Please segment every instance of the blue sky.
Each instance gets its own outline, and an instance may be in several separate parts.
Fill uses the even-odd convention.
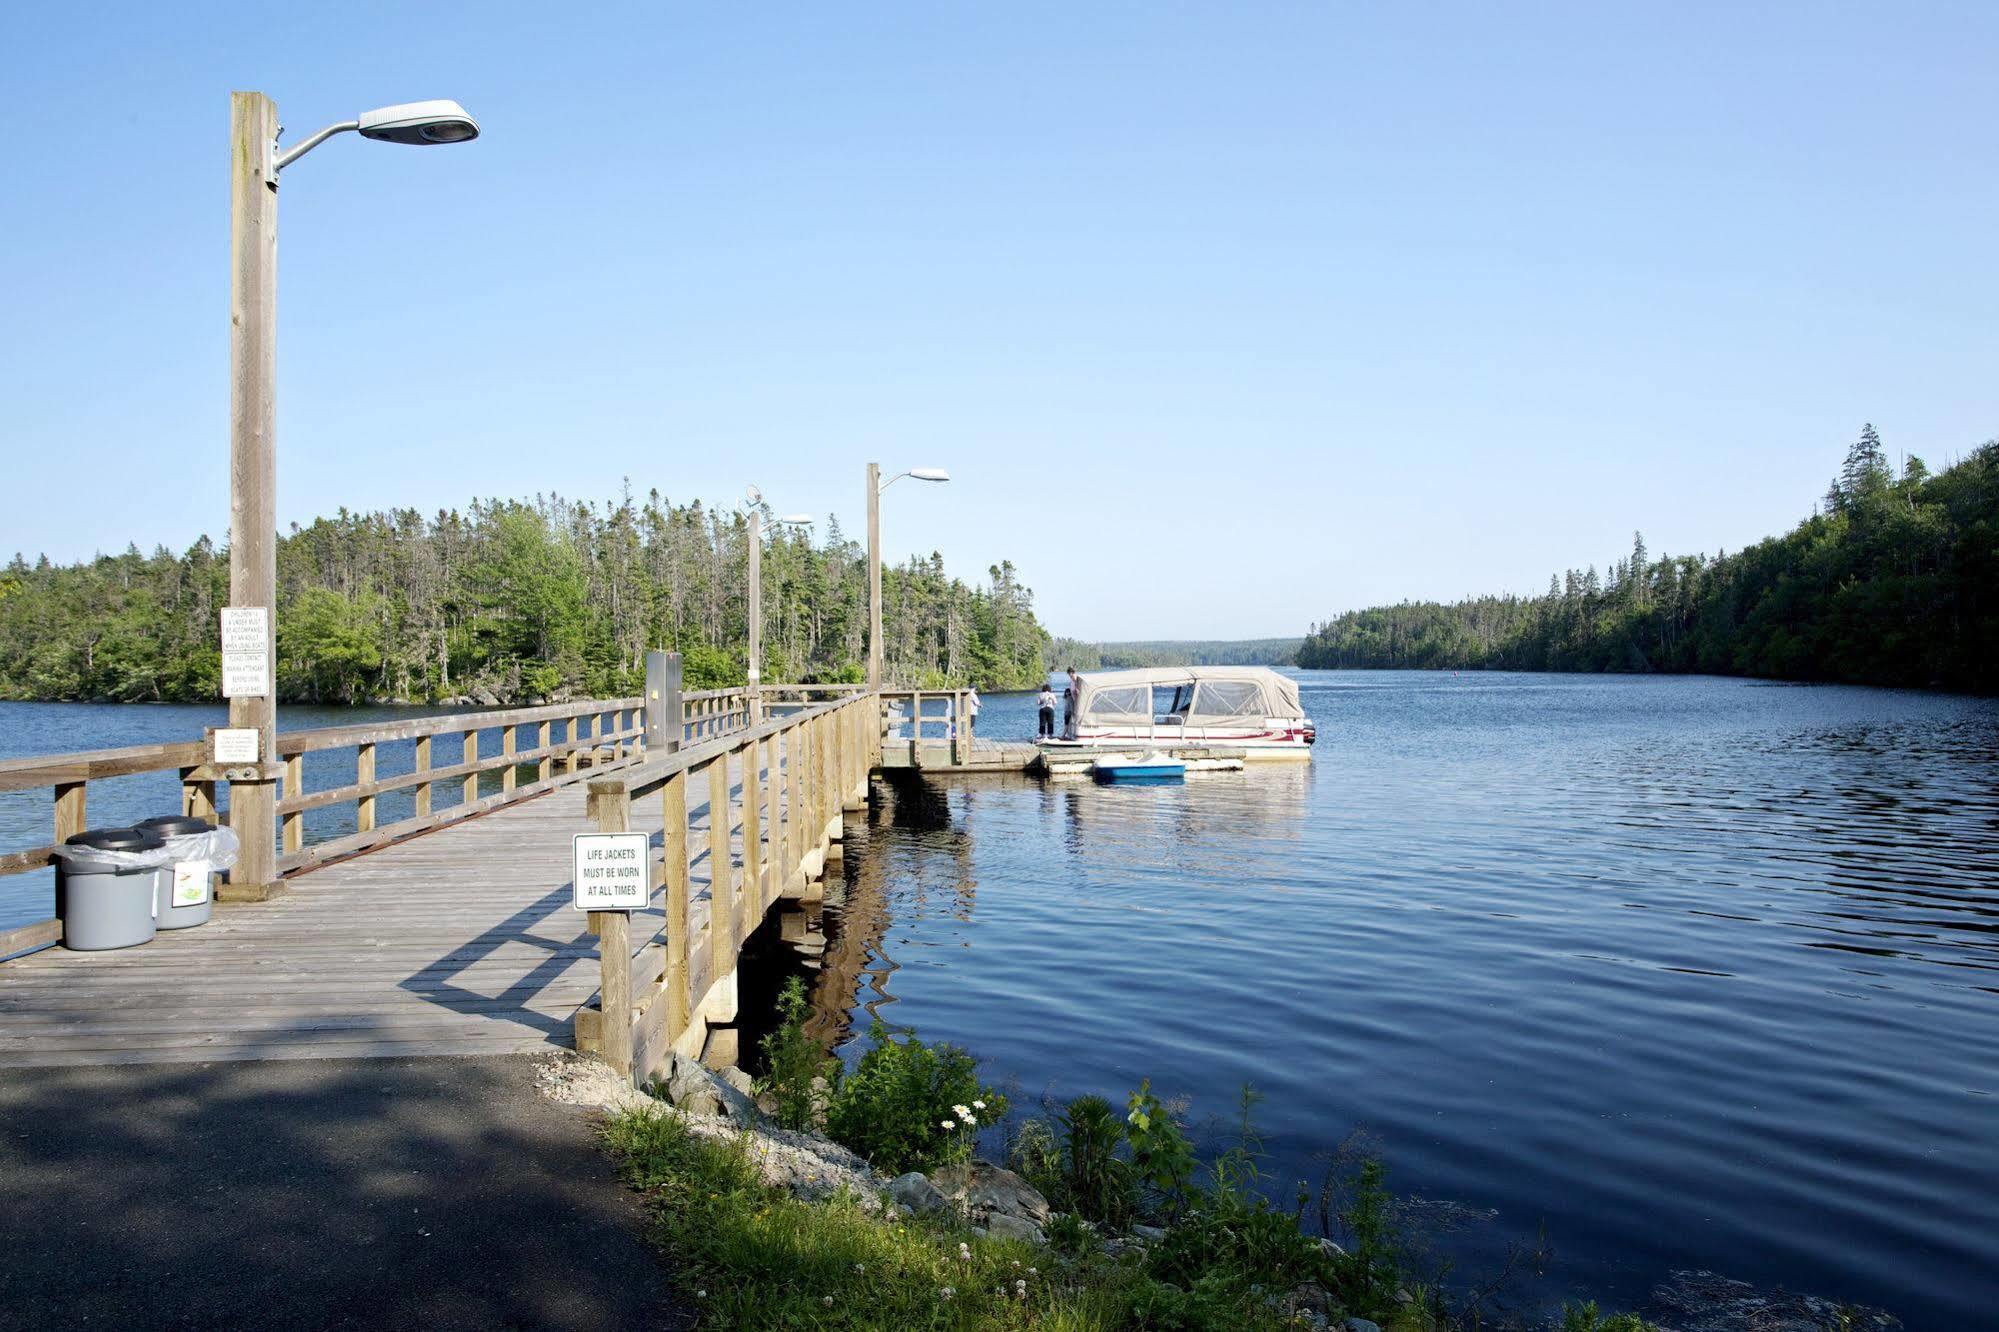
[[[1804,515],[1864,420],[1936,465],[1999,432],[1999,166],[1990,79],[1999,62],[1999,5],[777,4],[288,8],[247,23],[240,6],[27,7],[9,15],[0,51],[11,124],[0,149],[0,428],[9,465],[0,546],[67,559],[226,531],[227,92],[256,87],[277,99],[290,141],[373,105],[444,95],[462,100],[486,130],[470,147],[423,150],[336,139],[288,172],[281,202],[279,518],[552,491],[586,499],[657,487],[673,498],[731,499],[754,480],[778,509],[833,513],[860,530],[863,464],[949,467],[952,486],[895,488],[884,509],[891,555],[936,549],[964,576],[1013,558],[1053,630],[1088,637],[1277,635],[1357,604],[1544,586],[1553,569],[1614,559],[1641,527],[1654,553],[1737,548]]]

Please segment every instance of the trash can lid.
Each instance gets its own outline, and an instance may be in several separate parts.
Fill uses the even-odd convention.
[[[162,849],[165,844],[161,837],[151,831],[132,827],[88,830],[66,838],[66,845],[84,846],[93,849],[124,852],[142,852]]]
[[[164,838],[205,834],[215,831],[215,825],[202,818],[185,815],[170,815],[141,820],[132,826],[137,830],[151,833]]]

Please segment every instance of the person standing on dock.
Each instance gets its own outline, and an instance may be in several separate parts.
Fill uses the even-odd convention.
[[[976,724],[982,703],[975,685],[968,687],[966,703],[967,707],[967,739],[975,738]]]
[[[1056,696],[1051,685],[1045,680],[1037,699],[1039,714],[1039,723],[1038,738],[1053,738],[1055,734],[1055,714]]]
[[[1067,667],[1068,686],[1065,695],[1065,710],[1063,733],[1065,738],[1075,739],[1077,712],[1080,700],[1081,686],[1080,676],[1074,667]]]

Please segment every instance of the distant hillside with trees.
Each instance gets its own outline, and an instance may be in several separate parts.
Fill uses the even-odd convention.
[[[1895,474],[1873,425],[1864,428],[1817,511],[1791,531],[1732,554],[1654,557],[1637,535],[1630,553],[1600,574],[1594,567],[1553,577],[1544,596],[1483,596],[1453,603],[1415,602],[1348,612],[1312,629],[1299,653],[1300,666],[1323,667],[1700,672],[1999,692],[1999,440],[1934,475],[1914,456]]]
[[[1094,643],[1058,636],[1050,653],[1053,664],[1059,668],[1073,664],[1080,670],[1192,665],[1253,665],[1286,666],[1295,664],[1301,640],[1296,637],[1248,640],[1164,640]]]
[[[465,511],[340,513],[280,537],[277,621],[279,690],[286,701],[507,701],[636,694],[647,648],[680,649],[690,687],[715,687],[745,680],[747,522],[733,510],[670,503],[655,492],[640,503],[628,492],[615,502],[590,505],[556,498],[474,501]],[[0,574],[0,698],[207,701],[219,697],[218,609],[227,602],[227,555],[205,536],[183,554],[136,549],[69,566],[16,558]],[[1049,640],[1009,562],[994,566],[981,586],[951,578],[935,554],[884,570],[884,650],[890,678],[922,686],[1026,687],[1045,677]],[[822,543],[779,527],[762,558],[765,680],[860,680],[866,655],[867,599],[865,552],[832,522]]]

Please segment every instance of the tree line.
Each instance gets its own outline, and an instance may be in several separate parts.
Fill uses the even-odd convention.
[[[1288,666],[1295,664],[1300,642],[1298,638],[1243,640],[1159,640],[1116,642],[1092,642],[1057,636],[1050,657],[1058,667],[1073,665],[1082,670],[1183,666],[1232,665]]]
[[[1600,574],[1594,566],[1555,576],[1543,596],[1482,596],[1453,603],[1411,602],[1350,612],[1312,628],[1297,658],[1306,667],[1698,672],[1994,692],[1999,689],[1999,439],[1934,475],[1914,456],[1895,472],[1871,423],[1847,452],[1842,469],[1813,515],[1789,532],[1732,554],[1653,557],[1638,534],[1629,553]]]
[[[463,511],[340,513],[279,536],[276,683],[284,701],[519,702],[638,693],[647,648],[678,649],[691,689],[739,684],[746,680],[748,520],[737,510],[666,501],[656,490],[639,502],[628,490],[613,502],[476,500]],[[184,553],[127,551],[66,566],[16,557],[0,576],[0,698],[37,700],[202,701],[219,697],[219,609],[228,603],[228,554],[205,536]],[[1049,639],[1009,561],[992,567],[976,587],[947,575],[940,555],[884,569],[884,656],[888,678],[921,687],[1021,688],[1044,678]],[[762,564],[763,680],[856,681],[863,677],[868,623],[866,552],[830,519],[823,540],[767,522]]]

